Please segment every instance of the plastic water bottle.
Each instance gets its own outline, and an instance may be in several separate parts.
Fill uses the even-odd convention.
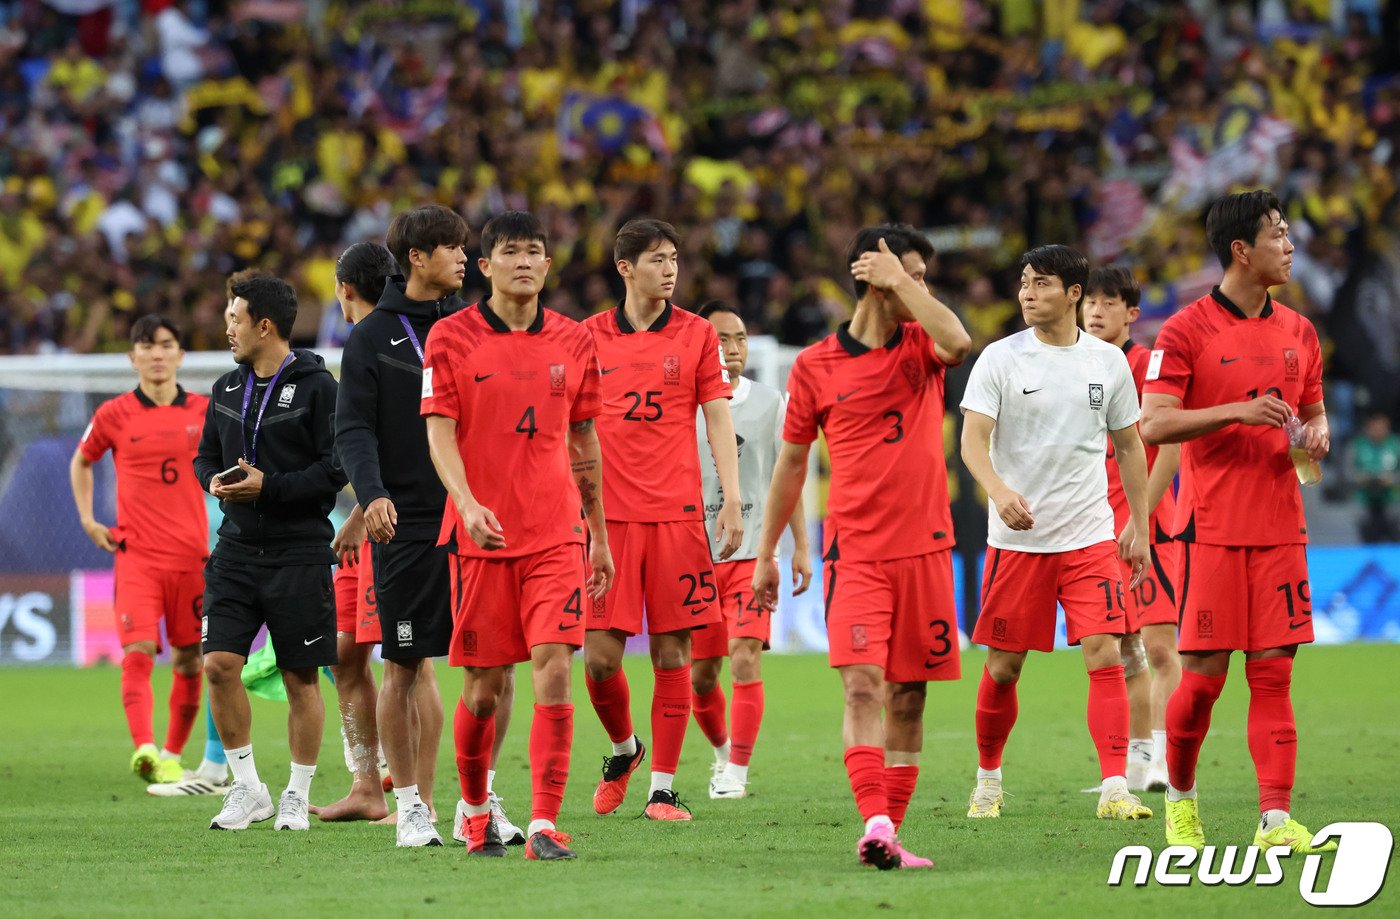
[[[1305,448],[1306,438],[1305,424],[1295,415],[1290,417],[1284,426],[1289,442],[1289,454],[1294,466],[1300,484],[1304,486],[1317,485],[1322,479],[1322,470],[1318,462],[1312,459]]]

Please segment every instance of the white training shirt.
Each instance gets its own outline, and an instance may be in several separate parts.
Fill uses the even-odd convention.
[[[741,511],[745,534],[740,547],[728,561],[750,560],[757,557],[757,547],[760,540],[766,499],[781,445],[786,403],[786,394],[769,386],[741,377],[729,405],[738,444],[739,484],[742,501]],[[723,500],[718,473],[709,444],[703,410],[697,412],[697,430],[706,524],[713,560],[718,562],[720,546],[715,525]]]
[[[1107,432],[1131,427],[1140,417],[1138,396],[1129,364],[1121,349],[1082,331],[1073,347],[1055,347],[1041,342],[1030,328],[989,345],[973,366],[960,408],[992,417],[996,423],[991,439],[990,454],[993,467],[1007,486],[1023,496],[1035,521],[1030,531],[1011,531],[989,501],[989,547],[1040,553],[1070,551],[1115,538],[1111,505],[1108,501],[1104,446]]]

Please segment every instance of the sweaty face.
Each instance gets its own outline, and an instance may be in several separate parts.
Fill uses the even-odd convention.
[[[1084,328],[1093,336],[1107,342],[1116,342],[1126,332],[1129,325],[1139,311],[1136,307],[1129,308],[1121,296],[1108,296],[1100,291],[1089,293],[1085,298],[1083,306]]]
[[[136,342],[129,353],[129,358],[141,381],[158,384],[166,382],[173,378],[177,369],[182,363],[184,354],[177,339],[169,330],[162,327],[157,329],[151,342]]]
[[[413,266],[414,275],[420,278],[428,287],[445,295],[459,290],[463,283],[467,258],[463,245],[439,245],[428,255],[417,249],[410,250],[410,261]]]
[[[1286,283],[1291,275],[1292,254],[1295,248],[1288,236],[1289,227],[1286,221],[1278,211],[1271,211],[1257,234],[1253,245],[1244,248],[1247,264],[1266,286],[1274,286]]]
[[[1032,266],[1028,265],[1023,269],[1018,297],[1024,320],[1028,326],[1037,327],[1052,324],[1065,316],[1066,312],[1074,309],[1080,293],[1079,285],[1074,285],[1067,291],[1061,278],[1056,275],[1049,275],[1036,271]]]
[[[226,319],[226,333],[234,359],[239,364],[251,363],[266,332],[264,326],[270,326],[270,320],[264,319],[254,323],[248,312],[248,303],[245,299],[237,297],[230,301],[225,313]]]
[[[739,316],[729,312],[718,312],[710,315],[709,320],[718,333],[727,370],[733,380],[742,373],[747,364],[748,352],[748,342],[746,328]]]
[[[678,252],[675,245],[668,240],[663,239],[639,256],[635,263],[624,260],[618,262],[619,273],[630,280],[637,295],[645,299],[658,300],[670,300],[678,278]]]
[[[499,240],[494,246],[489,259],[483,258],[478,261],[479,268],[490,281],[493,292],[514,299],[527,299],[538,296],[543,287],[552,260],[546,253],[544,243],[539,240]]]

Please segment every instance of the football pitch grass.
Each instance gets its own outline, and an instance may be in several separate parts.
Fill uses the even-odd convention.
[[[1149,821],[1113,823],[1094,820],[1096,766],[1083,715],[1087,681],[1079,654],[1032,655],[1021,683],[1019,720],[1004,762],[1007,804],[1001,820],[973,821],[964,817],[975,766],[974,699],[983,653],[966,653],[961,683],[931,686],[921,778],[902,836],[911,850],[936,859],[935,871],[878,872],[857,866],[852,851],[860,830],[842,764],[839,685],[820,655],[768,657],[763,664],[768,701],[746,801],[711,802],[706,792],[711,750],[692,724],[676,787],[695,812],[694,824],[659,824],[639,819],[648,780],[642,767],[619,814],[598,818],[589,805],[606,745],[576,668],[574,766],[559,826],[573,835],[577,863],[527,864],[516,847],[505,860],[468,860],[458,844],[430,850],[396,850],[392,829],[364,824],[313,824],[310,833],[273,833],[271,821],[239,833],[207,830],[219,798],[155,799],[126,771],[130,750],[121,714],[117,669],[0,669],[0,698],[7,699],[0,750],[0,912],[6,915],[261,916],[291,915],[692,916],[1276,916],[1310,912],[1297,890],[1304,859],[1284,860],[1285,880],[1276,887],[1107,887],[1112,856],[1124,844],[1164,847],[1161,796],[1145,796],[1156,815]],[[1295,668],[1294,697],[1301,742],[1294,813],[1312,829],[1346,819],[1400,825],[1400,704],[1397,700],[1400,644],[1304,649]],[[1257,820],[1254,776],[1246,745],[1244,670],[1238,656],[1202,756],[1200,780],[1208,843],[1246,845]],[[495,783],[513,819],[528,818],[528,677],[522,669],[517,713]],[[254,739],[259,769],[275,800],[286,780],[285,706],[254,699]],[[331,685],[326,682],[327,732],[311,799],[326,804],[347,790]],[[435,791],[444,838],[457,793],[450,737],[451,701]],[[651,677],[644,659],[629,659],[634,715],[646,740]],[[1400,879],[1363,910],[1379,916],[1400,913]],[[157,737],[163,730],[169,669],[156,675]],[[440,683],[451,698],[459,675],[441,665]],[[184,761],[192,766],[202,748],[197,727]]]

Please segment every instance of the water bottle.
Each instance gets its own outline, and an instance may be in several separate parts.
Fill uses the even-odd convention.
[[[1288,437],[1290,458],[1301,486],[1310,486],[1318,484],[1322,479],[1322,471],[1319,463],[1311,458],[1305,448],[1306,438],[1305,424],[1295,415],[1290,417],[1283,427]]]

